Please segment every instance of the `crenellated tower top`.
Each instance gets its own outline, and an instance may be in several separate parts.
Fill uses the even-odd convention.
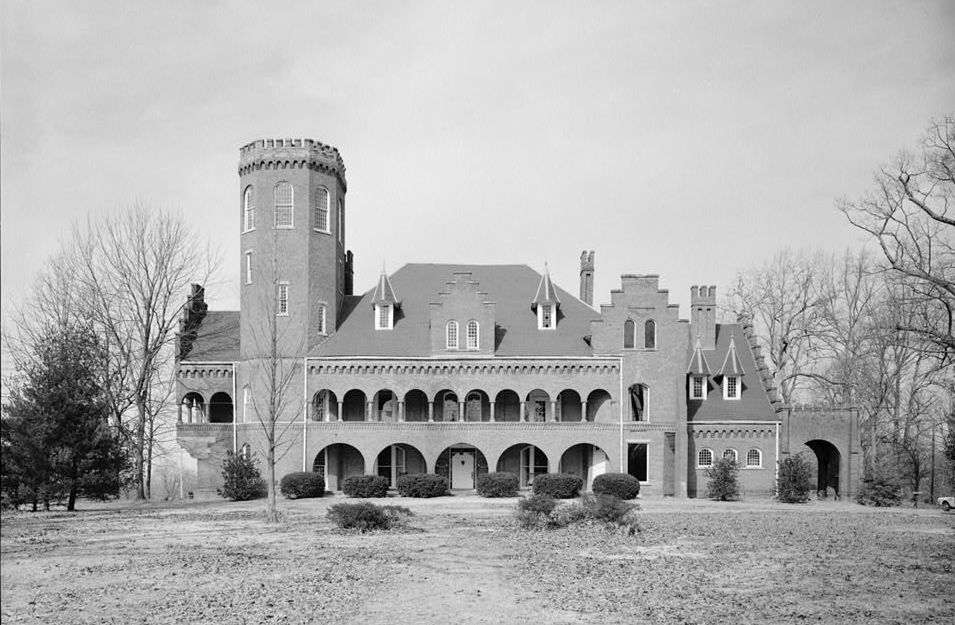
[[[306,168],[317,171],[323,171],[336,176],[343,188],[347,190],[344,162],[337,148],[311,139],[259,139],[240,147],[239,175],[245,175],[255,170],[272,169]]]

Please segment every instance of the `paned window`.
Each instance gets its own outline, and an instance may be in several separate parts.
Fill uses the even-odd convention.
[[[251,251],[247,251],[245,255],[246,284],[252,284],[253,266],[253,254]]]
[[[624,325],[624,349],[632,349],[635,345],[635,325],[633,321],[628,319]]]
[[[314,207],[314,229],[324,232],[328,232],[328,222],[329,194],[327,189],[323,188],[319,188],[315,190]]]
[[[254,194],[253,186],[248,186],[245,190],[243,200],[243,231],[249,231],[255,229],[255,217]]]
[[[647,349],[656,349],[656,326],[655,321],[651,320],[645,321],[645,328],[644,347]]]
[[[702,400],[706,398],[706,384],[704,376],[694,376],[691,378],[690,389],[690,399],[695,400]]]
[[[723,459],[728,459],[734,461],[732,462],[737,462],[738,458],[737,450],[731,448],[725,450],[722,455]]]
[[[449,321],[446,330],[446,349],[458,349],[459,342],[458,341],[458,323],[455,321]]]
[[[376,329],[391,329],[391,306],[388,304],[379,304],[377,307]]]
[[[713,452],[709,449],[704,448],[699,451],[698,456],[698,467],[703,468],[707,468],[713,465]]]
[[[317,313],[318,329],[318,334],[326,334],[326,304],[319,304]]]
[[[293,216],[294,195],[292,186],[289,182],[283,181],[275,185],[274,192],[274,224],[276,228],[292,228],[294,223]]]
[[[740,388],[738,376],[726,376],[724,380],[724,399],[740,399]]]
[[[542,304],[541,307],[540,320],[541,328],[546,329],[550,329],[554,327],[553,322],[553,306],[550,304]]]
[[[478,349],[479,345],[479,325],[477,321],[472,320],[467,323],[467,349]]]
[[[748,450],[746,458],[746,466],[749,468],[758,468],[762,466],[761,450],[754,448],[749,450]]]
[[[277,290],[278,300],[278,315],[289,315],[289,310],[288,306],[289,302],[289,283],[280,283]]]

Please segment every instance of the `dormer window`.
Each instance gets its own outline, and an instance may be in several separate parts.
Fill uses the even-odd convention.
[[[538,321],[538,329],[545,330],[551,330],[556,329],[557,313],[560,303],[556,290],[551,281],[549,273],[545,263],[545,270],[538,287],[537,292],[531,304],[532,309],[536,310]]]
[[[552,304],[541,304],[539,307],[539,329],[554,329],[555,325],[554,323],[553,306]]]
[[[383,303],[375,305],[376,330],[389,330],[393,329],[393,305]]]
[[[694,400],[706,400],[707,385],[705,376],[691,376],[690,383],[689,399]]]
[[[736,400],[740,399],[740,381],[739,376],[734,376],[728,375],[724,377],[723,384],[723,398],[729,400]]]
[[[446,349],[458,349],[459,344],[458,339],[458,323],[452,320],[447,323],[446,332]]]

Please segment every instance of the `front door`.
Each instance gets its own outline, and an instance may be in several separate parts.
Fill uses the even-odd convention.
[[[474,489],[474,454],[466,452],[454,452],[451,456],[451,489]]]

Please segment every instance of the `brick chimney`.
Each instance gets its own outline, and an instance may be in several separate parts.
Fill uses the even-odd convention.
[[[716,286],[691,286],[691,293],[691,342],[699,341],[703,350],[715,350],[715,338]]]
[[[580,259],[580,299],[588,305],[593,306],[593,290],[594,268],[594,251],[583,250]]]

